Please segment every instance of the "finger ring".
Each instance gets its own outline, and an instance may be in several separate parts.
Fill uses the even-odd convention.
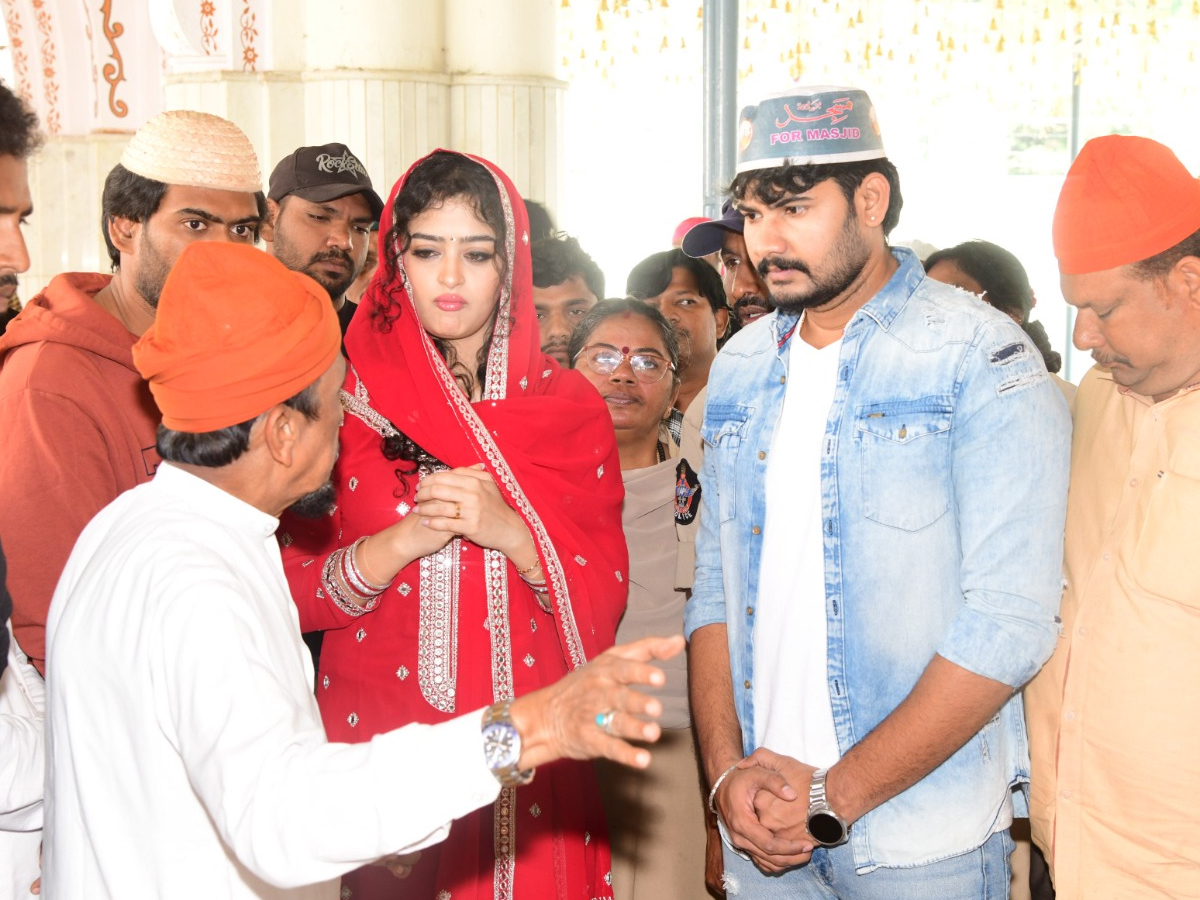
[[[455,501],[455,514],[454,519],[461,519],[461,507],[459,503]]]
[[[612,728],[612,724],[615,717],[615,711],[610,710],[606,712],[598,713],[595,718],[596,725],[608,734],[613,734]]]

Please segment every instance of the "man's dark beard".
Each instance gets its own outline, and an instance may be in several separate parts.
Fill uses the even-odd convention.
[[[362,269],[356,269],[352,258],[349,253],[337,248],[331,248],[327,251],[314,255],[302,271],[320,283],[329,294],[332,301],[342,297],[359,274]],[[337,281],[330,281],[327,275],[312,270],[318,263],[331,259],[343,261],[348,265],[347,273],[343,278]]]
[[[316,519],[328,514],[333,507],[336,495],[332,481],[328,481],[318,489],[303,496],[288,507],[289,511],[302,518]]]
[[[157,309],[163,287],[172,267],[172,263],[167,263],[144,235],[141,246],[142,254],[134,284],[135,288],[150,308]]]
[[[845,292],[860,275],[870,256],[870,252],[856,230],[856,217],[852,213],[846,218],[837,243],[831,250],[826,259],[833,264],[833,269],[819,280],[814,278],[808,266],[800,260],[777,256],[764,257],[755,268],[764,284],[768,284],[767,275],[770,269],[792,269],[809,276],[812,282],[809,292],[801,296],[784,298],[771,293],[769,297],[771,304],[784,313],[797,314],[807,309],[815,309],[826,305]]]

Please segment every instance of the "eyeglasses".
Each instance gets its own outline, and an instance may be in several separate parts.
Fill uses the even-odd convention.
[[[576,356],[574,362],[583,358],[590,370],[599,375],[613,375],[625,360],[629,361],[630,367],[637,380],[645,384],[659,383],[670,371],[675,371],[675,366],[659,355],[646,353],[630,353],[628,347],[618,350],[610,346],[598,345],[585,346]]]

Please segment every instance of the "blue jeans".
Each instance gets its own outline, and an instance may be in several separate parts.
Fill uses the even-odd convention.
[[[729,900],[853,900],[1008,900],[1011,873],[1008,861],[1014,845],[1006,829],[995,834],[976,850],[931,864],[902,868],[878,868],[866,875],[856,875],[849,844],[831,849],[817,848],[808,864],[777,875],[766,875],[725,846],[724,853],[726,891]]]

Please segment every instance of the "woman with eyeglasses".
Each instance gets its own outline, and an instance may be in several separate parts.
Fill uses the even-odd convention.
[[[630,557],[628,606],[618,628],[618,641],[653,635],[681,633],[686,592],[676,589],[677,528],[690,526],[699,508],[699,492],[694,470],[700,463],[670,457],[661,429],[679,391],[679,343],[673,327],[658,310],[636,299],[607,299],[591,309],[575,328],[567,351],[574,367],[595,386],[606,404],[614,426],[625,494],[622,518]],[[651,769],[636,771],[597,763],[612,845],[614,894],[624,900],[665,900],[704,897],[705,829],[699,772],[694,750],[687,695],[686,660],[681,656],[663,664],[667,684],[655,694],[663,702],[662,732]]]

